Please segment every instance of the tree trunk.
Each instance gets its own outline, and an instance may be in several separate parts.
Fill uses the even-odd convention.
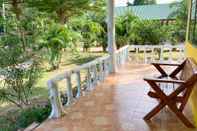
[[[55,13],[57,14],[59,23],[63,25],[64,23],[65,25],[66,19],[65,12],[61,9],[60,9]]]
[[[20,19],[21,11],[22,13],[20,6],[19,8],[19,4],[18,0],[12,0],[11,5],[12,3],[13,12],[15,13],[17,20],[21,20]]]
[[[12,5],[12,9],[16,16],[16,18],[19,22],[21,19],[21,17],[22,11],[19,5],[19,1],[17,0],[12,0],[11,5]],[[24,32],[20,24],[18,27],[18,33],[20,36],[21,41],[22,43],[22,47],[25,52],[26,48],[26,41]]]

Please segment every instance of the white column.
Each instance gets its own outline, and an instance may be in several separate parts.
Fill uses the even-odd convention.
[[[114,6],[115,0],[108,0],[108,51],[111,57],[111,70],[113,73],[116,72],[116,62],[115,58],[116,60],[115,53],[116,49],[115,40],[115,25],[114,10]]]
[[[144,62],[146,65],[147,61],[147,57],[146,50],[147,46],[145,44],[144,46]]]

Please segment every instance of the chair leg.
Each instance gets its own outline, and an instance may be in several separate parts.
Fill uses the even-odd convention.
[[[175,105],[169,105],[169,107],[176,115],[184,124],[186,126],[190,128],[195,128],[195,126],[185,117],[183,113],[179,110],[178,109]]]
[[[147,114],[144,118],[144,120],[149,120],[155,115],[163,108],[164,108],[166,104],[163,102],[160,103]]]

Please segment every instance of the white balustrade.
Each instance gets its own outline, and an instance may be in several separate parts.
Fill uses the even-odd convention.
[[[133,55],[132,58],[136,61],[134,62],[141,63],[149,63],[157,61],[165,61],[172,62],[173,60],[180,61],[184,60],[185,56],[185,49],[184,45],[130,45],[129,50],[129,52],[134,52],[130,54],[130,56]],[[176,55],[173,55],[173,51],[176,51]],[[155,54],[159,56],[159,58],[155,57]],[[141,56],[140,54],[140,53],[144,53]],[[140,58],[140,56],[144,57],[142,58]],[[175,58],[173,57],[176,56]]]
[[[108,54],[107,56],[101,57],[96,59],[92,61],[77,67],[72,70],[67,71],[64,73],[60,74],[53,78],[48,81],[49,97],[51,104],[52,110],[50,115],[49,118],[58,118],[65,114],[65,109],[63,108],[69,106],[81,97],[84,92],[93,90],[99,83],[104,81],[104,80],[112,71],[112,67],[110,61],[110,57]],[[117,66],[119,66],[123,64],[128,60],[129,50],[129,46],[126,46],[121,48],[115,52],[117,57],[116,62]],[[61,96],[60,90],[58,87],[58,82],[62,81],[66,80],[65,88],[66,90],[65,96],[63,96],[67,99],[62,99]],[[76,93],[75,95],[73,89],[76,88]],[[82,75],[86,74],[84,82],[83,80],[84,76]],[[72,82],[72,79],[75,79],[75,83]],[[85,83],[84,88],[83,86],[83,82]],[[85,72],[83,71],[87,72],[83,74],[82,71]],[[74,75],[76,77],[71,77]]]

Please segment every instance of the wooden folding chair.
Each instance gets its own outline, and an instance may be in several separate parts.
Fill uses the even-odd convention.
[[[183,111],[191,93],[193,88],[195,85],[197,81],[197,66],[194,60],[190,58],[187,58],[183,63],[174,65],[169,64],[164,65],[176,66],[178,67],[169,75],[161,68],[157,68],[160,72],[161,74],[162,75],[156,78],[144,78],[144,79],[151,87],[154,91],[152,91],[148,92],[148,95],[153,98],[155,98],[159,100],[159,104],[151,111],[144,117],[144,120],[149,120],[155,115],[163,108],[167,105],[176,115],[187,127],[194,128],[194,125],[184,116]],[[168,95],[163,91],[162,92],[160,85],[157,83],[170,83],[179,85],[177,88]],[[176,76],[180,71],[181,73],[181,74],[179,78]],[[165,64],[160,63],[157,63],[157,65],[163,65]],[[156,63],[152,63],[154,64],[156,65]],[[160,67],[159,66],[155,66],[158,67]]]

